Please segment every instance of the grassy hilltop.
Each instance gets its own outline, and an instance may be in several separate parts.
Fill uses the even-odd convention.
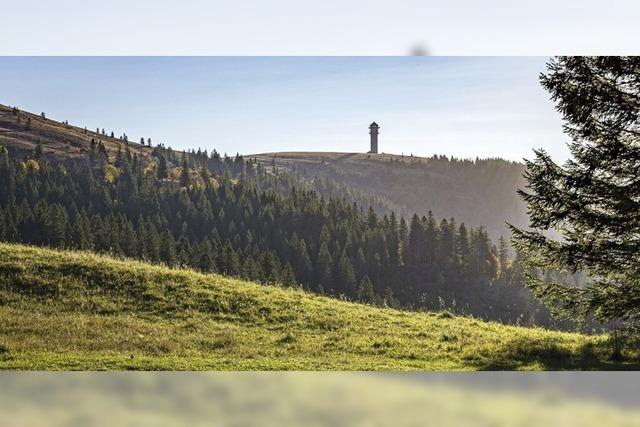
[[[37,114],[20,110],[18,114],[14,116],[12,107],[0,104],[0,142],[9,148],[19,152],[30,152],[34,150],[38,142],[42,143],[45,152],[49,157],[64,158],[81,158],[87,156],[89,152],[91,140],[103,142],[106,150],[110,155],[114,155],[123,142],[120,138],[120,134],[114,134],[115,137],[111,137],[111,130],[105,130],[105,134],[97,133],[95,128],[87,129],[48,118],[44,118]],[[129,145],[132,154],[137,154],[143,157],[150,156],[152,149],[133,141]]]
[[[441,313],[414,313],[367,306],[313,295],[297,290],[257,284],[183,269],[173,269],[82,252],[60,251],[10,244],[0,244],[0,357],[0,369],[178,369],[385,370],[558,369],[622,369],[636,366],[608,363],[609,348],[606,336],[592,336],[509,326]]]

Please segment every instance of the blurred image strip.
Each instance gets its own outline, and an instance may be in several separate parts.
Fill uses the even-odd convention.
[[[416,426],[420,425],[457,426],[633,426],[640,425],[640,411],[637,404],[638,375],[623,373],[503,373],[493,372],[470,374],[384,373],[229,372],[207,373],[148,372],[128,373],[69,373],[5,373],[0,374],[0,426],[171,426],[175,425],[264,426]]]

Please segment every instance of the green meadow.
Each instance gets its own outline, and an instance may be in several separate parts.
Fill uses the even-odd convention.
[[[338,300],[308,293],[298,289],[262,285],[213,274],[203,274],[187,269],[175,269],[84,252],[53,250],[13,244],[0,244],[0,369],[42,370],[501,370],[586,369],[636,369],[637,353],[626,350],[626,362],[616,363],[610,360],[611,346],[609,337],[512,326],[452,315],[448,312],[433,313],[401,311]]]

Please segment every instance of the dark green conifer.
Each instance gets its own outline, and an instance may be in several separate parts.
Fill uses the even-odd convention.
[[[190,183],[189,169],[187,161],[185,156],[183,154],[183,158],[182,165],[180,179],[180,186],[183,187],[188,187]]]
[[[528,254],[528,284],[535,294],[549,304],[556,313],[584,317],[592,312],[600,320],[621,320],[631,324],[640,320],[640,182],[638,178],[640,169],[640,57],[560,57],[551,60],[541,78],[542,86],[549,91],[564,121],[565,131],[572,141],[569,145],[572,158],[560,166],[543,150],[535,150],[535,159],[526,162],[527,188],[519,192],[529,208],[532,231],[512,227],[516,247]],[[586,287],[567,286],[546,276],[536,274],[536,269],[543,271],[557,270],[589,272],[590,278]],[[553,240],[541,230],[555,230],[561,234],[562,240]]]
[[[167,162],[164,156],[160,155],[158,162],[158,165],[156,173],[157,178],[161,180],[163,179],[167,179],[168,177],[168,169]]]

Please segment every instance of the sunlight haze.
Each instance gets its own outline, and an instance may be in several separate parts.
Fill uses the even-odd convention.
[[[380,124],[380,152],[424,156],[439,154],[464,158],[499,157],[519,161],[524,157],[531,157],[533,148],[543,147],[556,159],[563,160],[567,155],[560,117],[537,80],[548,59],[541,57],[504,58],[394,57],[207,57],[114,57],[36,58],[0,57],[0,103],[38,112],[44,110],[48,117],[91,129],[99,127],[120,136],[124,131],[133,142],[142,137],[179,149],[200,148],[233,154],[237,152],[245,154],[280,151],[318,151],[365,152],[368,148],[368,125],[374,120]]]

